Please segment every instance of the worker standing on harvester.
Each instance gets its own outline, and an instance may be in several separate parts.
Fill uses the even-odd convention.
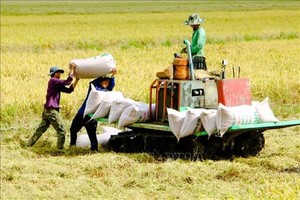
[[[200,18],[198,14],[191,14],[188,19],[184,22],[185,25],[189,25],[193,28],[193,32],[191,40],[192,40],[191,46],[191,52],[193,64],[193,68],[196,70],[202,69],[203,70],[207,70],[205,54],[204,56],[204,50],[206,39],[206,34],[204,28],[200,26],[202,25],[200,24],[207,20]],[[172,66],[171,66],[160,72],[156,72],[156,76],[161,79],[170,79],[172,76],[172,70],[173,72]],[[184,47],[181,51],[181,53],[188,53],[187,47]],[[180,54],[178,53],[173,54],[176,58],[180,58]]]
[[[193,32],[191,40],[191,54],[193,59],[193,63],[194,69],[198,69],[207,70],[206,61],[204,53],[204,49],[206,40],[206,34],[204,28],[200,25],[206,20],[201,18],[200,18],[198,14],[191,14],[187,20],[184,23],[191,26],[193,30]],[[186,47],[182,49],[183,54],[184,53],[188,53],[187,48],[188,47]]]

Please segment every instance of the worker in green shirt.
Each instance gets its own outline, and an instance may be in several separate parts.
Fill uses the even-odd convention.
[[[191,54],[193,59],[193,63],[194,69],[200,69],[207,70],[205,57],[204,53],[204,49],[206,40],[206,34],[204,28],[200,25],[206,20],[201,18],[200,18],[198,14],[191,14],[187,20],[184,23],[191,26],[193,30],[193,32],[191,40]],[[186,47],[182,49],[182,52],[187,53],[187,49]]]
[[[193,64],[195,71],[200,72],[203,70],[207,71],[206,61],[204,53],[204,48],[206,40],[206,34],[204,28],[199,25],[205,21],[205,19],[200,18],[198,14],[191,14],[187,20],[184,21],[185,25],[190,25],[193,29],[193,34],[191,40],[191,45],[190,45]],[[156,76],[161,79],[171,79],[172,77],[172,66],[168,66],[164,71],[160,71],[156,73]],[[188,47],[186,47],[182,49],[181,53],[188,53],[187,48]],[[176,53],[174,54],[175,58],[181,58],[180,53]],[[198,73],[197,72],[194,76],[199,77]]]

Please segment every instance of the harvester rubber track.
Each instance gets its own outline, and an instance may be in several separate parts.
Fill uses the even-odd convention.
[[[237,136],[232,139],[226,141],[224,138],[214,136],[210,137],[206,136],[196,136],[192,135],[187,137],[181,138],[178,142],[175,136],[170,132],[145,129],[137,129],[139,128],[129,131],[121,132],[117,135],[112,136],[109,141],[108,146],[109,150],[126,153],[147,153],[156,157],[172,158],[173,159],[182,158],[180,159],[198,160],[213,159],[211,160],[229,159],[235,156],[247,157],[256,155],[263,149],[265,141],[261,131],[255,131],[243,132],[243,134]]]

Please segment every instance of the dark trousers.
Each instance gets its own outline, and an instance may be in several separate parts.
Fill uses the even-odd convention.
[[[197,56],[196,55],[193,59],[193,65],[194,69],[200,69],[207,70],[206,61],[205,57]]]
[[[82,114],[79,113],[78,112],[72,122],[70,129],[70,135],[71,137],[70,142],[70,146],[75,145],[76,145],[77,135],[78,131],[84,126],[86,130],[91,143],[91,150],[94,151],[98,151],[98,144],[97,137],[96,133],[97,127],[98,122],[87,115],[84,118]]]

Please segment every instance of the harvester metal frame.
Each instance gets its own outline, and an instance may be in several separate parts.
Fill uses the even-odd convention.
[[[300,120],[283,121],[267,123],[240,125],[234,125],[229,128],[225,134],[221,137],[217,134],[210,136],[204,131],[197,132],[192,135],[182,138],[178,141],[172,132],[167,120],[167,111],[166,109],[167,103],[170,108],[181,110],[181,86],[182,80],[173,80],[155,79],[150,86],[149,107],[150,119],[148,122],[138,123],[134,123],[124,128],[124,131],[110,137],[108,144],[108,148],[113,151],[120,152],[145,152],[157,156],[176,158],[186,158],[194,160],[232,158],[232,156],[253,156],[260,152],[264,147],[265,141],[263,132],[267,130],[276,129],[300,125]],[[187,45],[189,60],[190,80],[195,81],[194,71],[193,66],[189,41],[185,39],[183,43]],[[227,64],[227,59],[226,62],[222,62],[222,71],[221,78],[225,79],[225,67]],[[156,105],[154,116],[152,108],[154,98]],[[101,118],[97,121],[107,122],[107,118]],[[155,88],[155,97],[152,93]],[[167,102],[168,97],[170,102]],[[162,94],[159,92],[162,90]],[[162,101],[160,98],[162,95]]]

